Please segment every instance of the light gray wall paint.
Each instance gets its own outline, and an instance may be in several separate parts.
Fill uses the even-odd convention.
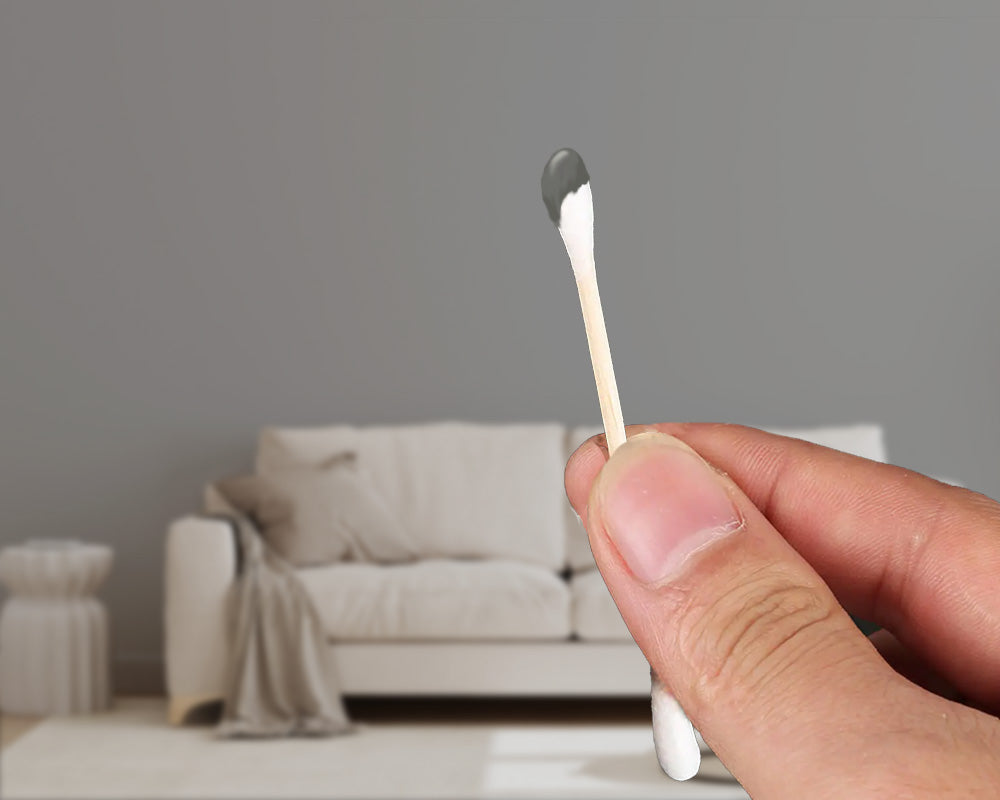
[[[572,3],[510,4],[5,2],[0,7],[0,292],[2,541],[67,535],[113,543],[119,559],[105,594],[113,611],[120,686],[155,665],[161,651],[162,545],[167,520],[195,507],[203,481],[248,467],[255,430],[262,424],[377,423],[436,419],[597,421],[598,412],[575,290],[565,253],[540,201],[539,174],[550,153],[565,144],[581,151],[594,178],[599,272],[626,417],[631,421],[702,418],[781,426],[880,420],[894,461],[1000,495],[998,304],[1000,294],[1000,22],[976,3]]]

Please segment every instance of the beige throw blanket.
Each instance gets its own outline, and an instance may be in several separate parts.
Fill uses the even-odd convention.
[[[219,735],[225,737],[275,737],[293,735],[322,736],[355,731],[341,700],[330,653],[320,621],[310,599],[294,570],[270,549],[248,520],[232,517],[243,562],[237,582],[233,619],[234,638],[228,669],[227,691]]]

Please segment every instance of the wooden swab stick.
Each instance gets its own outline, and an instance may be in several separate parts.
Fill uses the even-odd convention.
[[[610,456],[627,440],[597,281],[593,240],[594,216],[590,177],[579,154],[570,149],[561,149],[550,158],[544,169],[541,183],[543,199],[550,217],[559,230],[570,258],[578,288],[608,447]],[[667,691],[652,672],[651,693],[654,743],[660,766],[674,780],[687,780],[698,773],[701,756],[694,730],[677,701]]]
[[[608,447],[609,455],[625,442],[626,438],[625,428],[620,403],[600,296],[595,271],[577,278],[577,284],[599,399]]]

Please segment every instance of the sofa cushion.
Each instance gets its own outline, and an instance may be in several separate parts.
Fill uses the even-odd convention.
[[[340,640],[405,639],[560,639],[569,637],[570,602],[568,584],[546,568],[510,561],[465,561],[432,559],[409,565],[377,566],[366,564],[344,564],[298,570],[298,574],[311,596],[329,637]]]
[[[571,576],[570,585],[572,610],[571,615],[571,624],[573,633],[583,640],[632,640],[631,635],[621,616],[615,603],[599,571],[595,568],[589,570],[575,573]]]
[[[483,425],[460,423],[443,423],[426,425],[381,427],[269,428],[261,432],[256,462],[258,474],[266,474],[290,463],[318,464],[344,452],[355,452],[378,492],[414,539],[422,557],[511,559],[542,565],[558,571],[565,565],[564,489],[561,481],[564,467],[564,428],[555,424],[517,425]]]
[[[831,426],[819,428],[788,429],[784,428],[764,428],[772,433],[801,439],[876,461],[885,462],[887,458],[882,427],[875,424],[858,424],[845,426]],[[574,571],[587,570],[596,567],[585,530],[567,500],[563,507],[567,534],[566,550],[568,567]],[[567,458],[585,441],[592,436],[603,433],[603,426],[578,426],[567,431]]]

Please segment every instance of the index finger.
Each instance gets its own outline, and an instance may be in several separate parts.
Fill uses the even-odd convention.
[[[1000,570],[1000,505],[982,495],[942,483],[909,470],[863,459],[803,441],[735,425],[693,423],[644,426],[635,429],[663,431],[686,442],[717,468],[726,471],[785,538],[811,564],[849,611],[888,628],[905,644],[971,698],[990,708],[1000,707],[1000,592],[995,591]],[[567,468],[567,492],[582,517],[587,493],[604,459],[593,440],[580,448]]]

